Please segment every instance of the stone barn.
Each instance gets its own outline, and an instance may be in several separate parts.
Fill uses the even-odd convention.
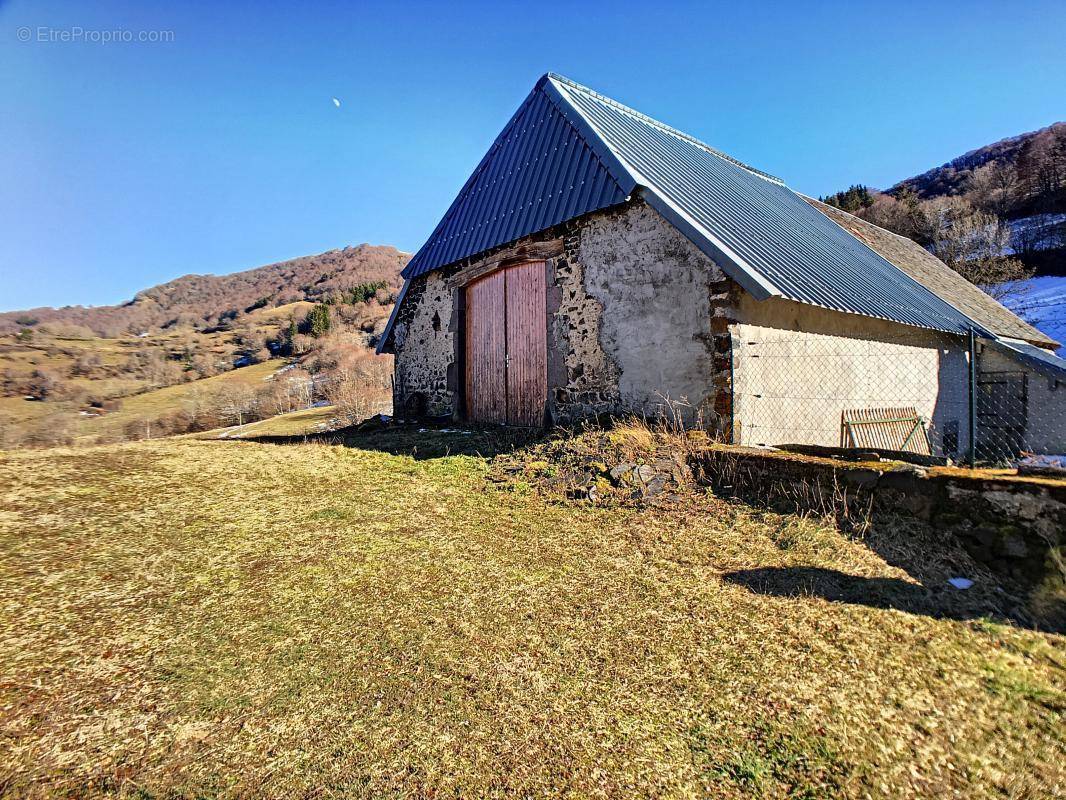
[[[504,128],[404,273],[405,283],[378,349],[395,354],[394,405],[398,417],[431,416],[477,423],[535,426],[570,423],[598,415],[666,415],[712,428],[726,440],[741,444],[847,444],[847,435],[907,426],[913,416],[924,450],[951,455],[965,453],[991,406],[979,404],[981,358],[1045,395],[1052,422],[1040,421],[1044,446],[1065,449],[1066,362],[1050,354],[1057,345],[916,244],[790,190],[782,181],[707,146],[696,139],[556,74],[543,76]],[[1019,387],[1012,384],[994,397],[1013,398]],[[897,415],[903,423],[868,422]],[[913,450],[914,437],[895,444]]]

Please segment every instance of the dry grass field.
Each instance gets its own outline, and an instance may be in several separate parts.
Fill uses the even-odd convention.
[[[195,400],[197,394],[206,395],[226,387],[243,386],[258,390],[280,369],[288,363],[285,359],[272,359],[258,364],[237,368],[219,375],[184,384],[173,385],[124,398],[120,409],[97,418],[88,420],[81,426],[81,434],[88,437],[120,431],[127,424],[147,419],[153,420],[169,412],[179,411]]]
[[[238,427],[233,427],[192,435],[207,439],[243,439],[254,440],[265,436],[272,437],[307,436],[322,432],[341,425],[336,407],[325,405],[278,415]]]
[[[429,457],[452,446],[426,447],[419,458],[393,454],[379,436],[360,446],[278,445],[188,439],[0,454],[0,792],[6,796],[279,797],[665,796],[670,797],[1053,797],[1066,793],[1066,639],[962,614],[912,613],[878,600],[884,587],[906,588],[913,580],[864,545],[821,522],[700,495],[663,508],[585,505],[550,496],[520,481],[489,482],[490,461],[472,455]],[[752,569],[833,572],[870,588],[854,602],[831,602],[813,593],[777,594],[735,580]]]

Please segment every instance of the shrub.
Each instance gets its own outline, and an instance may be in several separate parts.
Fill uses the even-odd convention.
[[[68,339],[87,340],[96,338],[94,331],[85,325],[49,322],[39,326],[38,330],[52,335],[58,338]]]
[[[151,436],[151,420],[138,419],[131,420],[124,425],[123,430],[124,438],[128,440],[140,440]]]
[[[55,399],[62,393],[63,385],[56,374],[49,370],[38,368],[31,375],[26,387],[28,394],[39,400]]]
[[[271,359],[272,357],[271,351],[264,344],[264,346],[247,356],[252,360],[253,363],[262,363]]]
[[[366,350],[349,349],[338,356],[334,365],[324,372],[325,398],[337,408],[339,414],[353,423],[377,413],[391,413],[391,391],[392,358],[388,356],[377,356]]]
[[[45,448],[50,447],[73,445],[72,420],[69,415],[62,413],[54,413],[36,421],[27,427],[22,443],[24,446]]]
[[[102,360],[100,354],[93,352],[88,352],[77,357],[71,367],[71,375],[77,377],[92,377],[102,365]]]
[[[13,370],[9,368],[5,368],[0,374],[0,395],[10,397],[20,396],[27,393],[27,389],[25,385],[25,379]]]
[[[312,308],[305,317],[303,326],[301,326],[301,332],[315,338],[323,336],[330,331],[332,324],[332,320],[330,306],[324,303],[320,303]]]
[[[22,427],[17,424],[14,419],[7,416],[0,416],[0,449],[11,449],[19,446],[23,443],[24,433]]]

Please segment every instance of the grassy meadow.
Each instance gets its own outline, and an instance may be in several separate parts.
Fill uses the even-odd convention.
[[[219,430],[215,430],[193,435],[202,438],[232,438],[252,440],[263,437],[277,437],[306,436],[321,432],[343,424],[338,418],[338,411],[334,406],[325,405],[278,415],[240,426],[235,426]]]
[[[87,421],[82,429],[85,436],[120,432],[127,424],[147,419],[152,420],[171,412],[179,411],[195,400],[197,394],[209,394],[225,387],[244,386],[254,389],[258,389],[289,362],[283,359],[271,359],[260,363],[234,369],[216,376],[205,378],[189,383],[165,387],[124,398],[121,406],[118,410]]]
[[[185,439],[0,454],[0,794],[11,797],[456,797],[518,795],[593,797],[1052,797],[1066,793],[1066,639],[965,614],[912,613],[887,603],[830,601],[814,593],[773,594],[735,577],[756,569],[832,571],[875,586],[913,583],[908,574],[821,521],[769,512],[702,494],[659,508],[571,503],[516,480],[491,482],[492,462],[476,455],[414,458],[393,452],[381,436],[347,447]]]

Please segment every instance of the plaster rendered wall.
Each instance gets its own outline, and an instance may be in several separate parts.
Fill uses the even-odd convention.
[[[1024,372],[1027,376],[1026,384],[1027,394],[1025,427],[1020,438],[1020,449],[1035,453],[1056,454],[1066,453],[1066,383],[1032,369],[1022,362],[1012,358],[1007,354],[990,347],[983,347],[978,358],[979,375],[989,375],[998,372]],[[986,438],[994,439],[997,433],[981,428],[977,440],[981,442]]]
[[[668,400],[691,422],[699,415],[712,418],[716,392],[715,337],[712,328],[712,298],[725,277],[715,264],[650,207],[638,201],[616,212],[594,217],[581,229],[577,260],[583,271],[580,290],[600,307],[597,337],[599,349],[613,366],[606,374],[615,381],[619,410],[652,416],[669,413]],[[591,345],[590,354],[598,349]]]
[[[755,445],[794,443],[840,446],[842,412],[848,408],[914,407],[926,421],[933,453],[953,457],[969,451],[969,388],[967,343],[946,334],[818,308],[776,298],[758,301],[745,294],[740,297],[731,329],[733,343],[734,429],[738,435],[737,443]]]

